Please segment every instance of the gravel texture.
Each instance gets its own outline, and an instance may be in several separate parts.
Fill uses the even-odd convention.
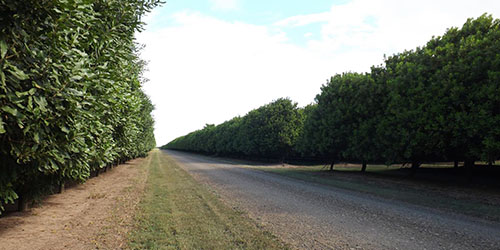
[[[234,161],[174,151],[163,151],[171,156],[198,181],[207,185],[217,193],[226,204],[245,212],[259,224],[295,248],[302,249],[500,249],[500,223],[409,204],[365,194],[299,180],[257,170],[249,166]]]

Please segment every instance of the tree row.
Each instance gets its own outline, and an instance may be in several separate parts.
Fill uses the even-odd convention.
[[[153,133],[152,104],[141,89],[142,75],[144,64],[138,57],[137,45],[134,41],[134,32],[141,29],[141,17],[159,3],[155,0],[130,0],[114,1],[92,0],[88,1],[78,0],[63,1],[53,0],[0,0],[0,159],[0,204],[12,202],[20,196],[27,199],[35,198],[42,193],[50,192],[53,187],[66,181],[83,181],[89,178],[91,172],[133,158],[143,156],[156,145]]]
[[[425,162],[452,161],[463,161],[467,168],[479,160],[492,163],[500,157],[500,21],[485,14],[476,19],[470,19],[460,28],[450,28],[441,37],[434,37],[424,46],[387,57],[383,65],[373,66],[368,73],[346,73],[335,75],[322,87],[313,104],[300,109],[289,99],[281,99],[216,126],[211,125],[170,142],[164,148],[184,150],[216,154],[281,159],[289,157],[313,157],[331,162],[344,161],[362,163],[365,169],[367,163],[411,163],[414,168]]]

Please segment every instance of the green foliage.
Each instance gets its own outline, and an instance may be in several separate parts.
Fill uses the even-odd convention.
[[[307,117],[300,142],[295,148],[304,155],[314,155],[334,160],[341,160],[358,162],[413,163],[421,163],[427,161],[470,161],[481,160],[491,162],[500,158],[499,147],[500,135],[498,126],[500,107],[499,55],[500,39],[499,20],[495,20],[490,16],[484,15],[476,19],[469,19],[461,29],[451,28],[441,37],[433,38],[426,46],[394,55],[386,59],[384,66],[373,67],[370,74],[347,73],[334,76],[322,89],[321,93],[316,97],[317,105]]]
[[[490,16],[484,15],[476,19],[469,19],[461,29],[451,28],[441,37],[434,38],[424,47],[398,54],[386,60],[387,87],[391,90],[385,118],[381,122],[381,130],[385,138],[389,138],[383,145],[387,147],[386,157],[400,161],[459,160],[476,160],[493,161],[500,157],[498,145],[500,138],[498,126],[500,107],[500,82],[498,77],[500,69],[500,20],[495,20]]]
[[[389,90],[389,97],[384,116],[380,121],[379,132],[384,140],[380,142],[385,146],[384,158],[389,162],[418,162],[427,159],[432,159],[443,155],[439,143],[442,124],[441,116],[443,111],[439,105],[440,98],[437,94],[442,88],[436,83],[432,77],[434,66],[422,47],[414,51],[408,51],[392,56],[386,60],[386,85]]]
[[[296,157],[312,157],[316,156],[317,152],[316,145],[313,143],[319,139],[314,136],[320,135],[313,129],[317,120],[311,116],[317,114],[316,110],[318,105],[314,103],[299,109],[300,115],[302,119],[301,121],[302,125],[299,129],[299,134],[296,142],[293,148],[295,158]]]
[[[299,111],[297,104],[288,99],[280,99],[251,111],[243,117],[236,117],[217,126],[211,125],[207,125],[204,129],[193,132],[185,136],[176,139],[162,148],[174,149],[225,155],[263,157],[277,159],[282,159],[292,152],[292,149],[299,135],[303,120]]]
[[[155,144],[152,132],[151,103],[140,88],[144,63],[138,59],[134,35],[142,26],[140,17],[160,3],[155,0],[104,1],[100,0],[73,0],[69,1],[47,0],[30,0],[24,1],[0,0],[0,156],[2,160],[0,167],[0,199],[11,202],[18,195],[31,196],[55,183],[65,180],[86,180],[91,171],[114,163],[145,155]]]
[[[218,126],[211,126],[175,140],[164,147],[169,148],[230,155],[240,155],[276,158],[291,156],[316,157],[322,160],[359,162],[412,163],[416,165],[428,161],[472,161],[480,160],[492,162],[500,158],[500,45],[500,22],[485,14],[476,19],[469,19],[461,29],[451,28],[441,37],[435,37],[423,47],[393,55],[385,59],[385,64],[371,68],[371,72],[363,74],[346,73],[332,77],[322,88],[316,99],[316,103],[298,109],[288,100],[281,100],[252,111],[243,117],[237,117]]]
[[[382,84],[377,84],[370,74],[343,73],[345,74],[333,76],[327,84],[322,87],[322,92],[316,98],[317,106],[311,110],[305,123],[304,128],[305,140],[299,149],[303,155],[311,154],[336,161],[340,160],[357,161],[375,161],[380,159],[378,145],[375,134],[377,121],[380,117],[384,102],[386,90]]]

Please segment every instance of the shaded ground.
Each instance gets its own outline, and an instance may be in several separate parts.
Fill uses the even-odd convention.
[[[407,202],[413,204],[463,214],[500,222],[500,189],[497,182],[493,182],[491,178],[498,178],[497,174],[485,177],[478,174],[471,177],[465,177],[462,169],[443,168],[422,168],[414,175],[410,175],[411,169],[388,169],[384,166],[371,166],[367,173],[361,173],[358,166],[346,166],[350,164],[338,166],[341,170],[329,171],[320,166],[310,166],[306,167],[286,165],[259,167],[254,168],[268,172],[275,173],[302,180],[314,182],[354,191],[375,195],[383,198]]]
[[[199,181],[212,187],[226,203],[244,211],[266,228],[294,247],[302,249],[469,249],[497,249],[500,244],[500,222],[461,214],[437,208],[415,204],[368,192],[364,192],[354,189],[320,183],[313,179],[298,179],[272,173],[256,170],[256,165],[249,166],[237,161],[208,157],[173,151],[164,151],[178,161],[180,165]],[[381,183],[372,178],[371,187],[375,188]],[[345,176],[344,182],[350,185],[352,176]],[[401,186],[396,183],[386,183],[396,189]],[[436,194],[429,192],[428,197]],[[423,188],[420,192],[426,194]]]
[[[87,181],[86,183],[69,188],[63,193],[50,196],[38,206],[26,212],[10,214],[0,219],[0,250],[43,249],[117,249],[126,248],[128,234],[133,224],[133,216],[144,189],[147,173],[146,165],[150,158],[132,160],[131,161]]]

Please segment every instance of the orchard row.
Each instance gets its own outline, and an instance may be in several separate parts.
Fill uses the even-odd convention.
[[[94,0],[0,0],[0,203],[9,203],[20,197],[31,199],[66,181],[83,181],[89,178],[91,172],[130,159],[146,155],[155,145],[153,133],[152,104],[141,88],[142,75],[144,64],[138,57],[134,33],[142,28],[141,17],[160,3],[156,0],[128,0],[116,1]]]
[[[236,117],[217,126],[211,125],[170,142],[164,148],[192,151],[221,155],[280,159],[302,157],[315,158],[332,162],[343,161],[362,163],[411,163],[415,168],[425,162],[448,161],[463,161],[467,167],[479,160],[492,163],[500,157],[500,21],[485,14],[477,19],[470,19],[460,28],[450,28],[443,36],[433,38],[424,46],[387,57],[383,65],[373,66],[368,73],[346,73],[333,76],[321,89],[313,104],[300,109],[290,99],[281,99],[254,110],[242,117]]]

